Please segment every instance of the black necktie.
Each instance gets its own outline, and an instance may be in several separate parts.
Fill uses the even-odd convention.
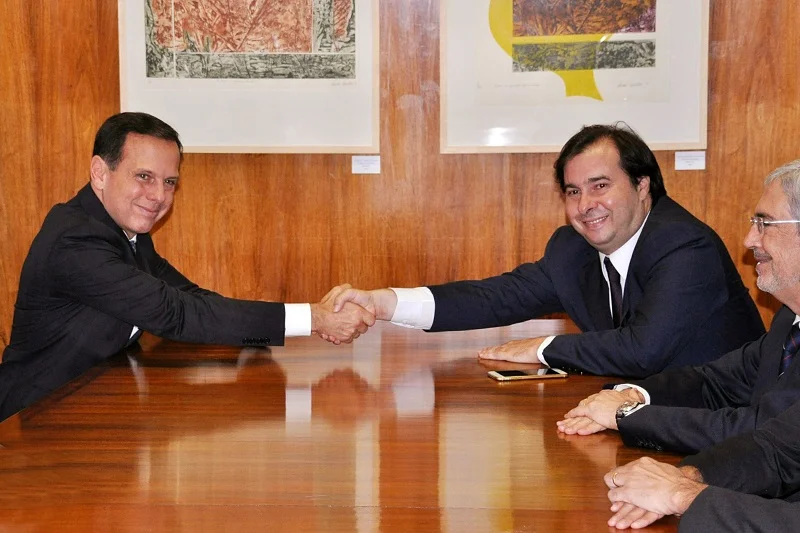
[[[136,241],[134,240],[128,240],[128,242],[134,254],[135,256],[136,254]]]
[[[622,294],[621,279],[619,274],[615,269],[608,257],[605,257],[604,263],[608,277],[611,295],[612,309],[612,316],[614,328],[618,328],[621,324],[622,308]]]
[[[785,372],[800,347],[800,324],[794,324],[786,338],[779,368],[779,375]]]

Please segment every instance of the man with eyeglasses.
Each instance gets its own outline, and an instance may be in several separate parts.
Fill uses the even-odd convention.
[[[618,429],[625,444],[686,453],[696,453],[717,446],[726,453],[703,453],[685,462],[693,467],[681,470],[698,482],[782,498],[800,492],[800,456],[788,448],[800,442],[800,423],[795,415],[800,412],[800,364],[797,352],[800,347],[800,220],[800,159],[778,168],[768,176],[744,243],[755,255],[758,288],[771,294],[784,304],[775,316],[768,332],[759,339],[704,365],[666,371],[641,381],[618,385],[612,390],[604,390],[583,400],[557,424],[559,431],[570,434],[586,435],[607,429]],[[626,528],[632,521],[622,519],[626,511],[620,505],[615,511],[623,513],[614,520]],[[610,478],[612,482],[621,485],[625,475]],[[789,463],[782,464],[782,457],[791,451]]]

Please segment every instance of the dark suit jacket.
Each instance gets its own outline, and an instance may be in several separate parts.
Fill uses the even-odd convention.
[[[755,430],[738,435],[685,459],[681,464],[697,467],[709,487],[700,494],[681,520],[681,531],[800,531],[800,478],[800,398],[798,400],[777,416],[765,422]],[[790,368],[799,364],[794,360]]]
[[[798,400],[778,415],[766,421],[755,430],[735,436],[685,459],[682,464],[697,467],[706,483],[736,491],[771,498],[779,498],[794,501],[800,501],[800,397]],[[796,366],[798,362],[794,361],[791,366]]]
[[[149,233],[138,235],[135,257],[123,232],[111,218],[88,184],[69,203],[53,206],[32,244],[22,270],[10,341],[3,354],[3,362],[0,366],[0,414],[11,414],[117,352],[129,343],[133,325],[162,337],[188,342],[239,345],[283,344],[285,312],[283,304],[230,299],[200,288],[187,279],[156,253]]]
[[[709,487],[700,494],[681,518],[678,531],[690,533],[711,531],[716,532],[745,533],[773,533],[783,531],[800,531],[800,504],[787,502],[780,500],[762,498],[717,487]]]
[[[690,453],[709,447],[731,436],[754,430],[766,421],[776,416],[800,399],[800,365],[793,361],[779,380],[778,373],[783,344],[795,318],[795,313],[784,306],[776,315],[768,333],[759,339],[727,354],[715,361],[701,366],[670,370],[636,383],[647,390],[651,397],[651,405],[641,409],[619,421],[618,428],[625,444]]]
[[[548,243],[544,256],[537,262],[524,264],[509,273],[479,281],[464,281],[430,287],[435,299],[436,311],[431,331],[460,330],[502,326],[557,312],[566,312],[584,333],[557,336],[543,353],[551,366],[597,374],[642,377],[654,374],[668,367],[677,367],[709,361],[764,334],[764,328],[758,312],[725,247],[715,232],[669,198],[663,196],[653,207],[634,250],[624,289],[622,327],[613,330],[606,284],[602,276],[598,252],[570,226],[559,228]]]

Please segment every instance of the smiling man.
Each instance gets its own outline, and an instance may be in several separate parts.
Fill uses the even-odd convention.
[[[596,374],[645,377],[667,368],[709,361],[765,332],[759,314],[725,247],[715,232],[668,197],[655,155],[637,135],[623,126],[594,125],[583,128],[565,144],[554,166],[570,225],[555,230],[540,261],[521,265],[507,274],[478,281],[463,281],[428,287],[363,291],[344,286],[333,289],[336,305],[354,301],[364,306],[380,319],[431,331],[462,330],[502,326],[554,313],[567,313],[583,333],[513,341],[480,351],[481,358],[545,364],[569,370]]]
[[[583,400],[557,423],[559,430],[568,434],[586,435],[609,429],[618,430],[625,444],[684,453],[694,453],[712,446],[730,437],[754,431],[800,400],[800,370],[794,353],[800,346],[800,315],[800,202],[800,161],[794,161],[775,170],[766,178],[764,192],[756,207],[744,244],[755,253],[758,288],[771,294],[784,305],[775,315],[769,331],[756,342],[748,343],[710,363],[668,370],[643,380],[616,386],[614,390],[603,390]]]
[[[10,341],[4,352],[0,372],[0,419],[28,405],[129,345],[145,330],[162,337],[186,342],[255,346],[283,344],[285,337],[320,333],[347,342],[365,331],[375,317],[354,305],[343,313],[333,313],[331,299],[315,304],[291,304],[230,299],[196,286],[156,253],[149,231],[170,211],[178,184],[182,147],[176,130],[157,118],[144,113],[121,113],[107,119],[96,134],[89,181],[72,200],[52,208],[33,242],[22,269]]]
[[[643,528],[665,515],[682,515],[679,531],[751,532],[800,531],[800,381],[800,252],[800,159],[778,168],[767,177],[744,243],[755,255],[759,289],[770,293],[784,304],[775,316],[767,334],[709,364],[664,372],[620,392],[631,395],[631,402],[647,401],[648,405],[613,421],[617,391],[603,391],[583,401],[559,427],[577,422],[582,434],[617,425],[624,439],[637,444],[698,453],[685,458],[679,468],[646,458],[615,468],[605,476],[614,515],[608,524],[619,529]]]

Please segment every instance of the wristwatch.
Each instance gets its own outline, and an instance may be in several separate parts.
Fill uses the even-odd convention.
[[[632,413],[638,407],[641,405],[641,402],[635,401],[625,401],[617,408],[615,416],[616,422]]]

